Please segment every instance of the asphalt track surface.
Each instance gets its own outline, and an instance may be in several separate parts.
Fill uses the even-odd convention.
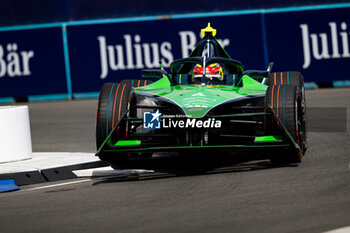
[[[53,185],[69,182],[80,182],[59,186],[45,187],[48,183],[36,185],[23,186],[21,191],[0,194],[0,232],[161,232],[322,232],[350,225],[350,140],[349,129],[350,89],[331,89],[309,90],[306,93],[308,107],[347,107],[347,132],[311,132],[308,139],[309,143],[308,152],[299,166],[274,167],[267,160],[245,161],[241,158],[218,162],[208,159],[205,164],[198,159],[187,160],[181,157],[178,162],[171,161],[173,171],[128,178],[115,178],[91,180],[81,179],[49,183]],[[47,151],[95,152],[94,127],[96,100],[78,100],[76,101],[33,103],[29,104],[33,146],[34,152]],[[216,167],[208,171],[208,164]],[[327,124],[333,125],[331,117]],[[213,154],[217,159],[220,154]]]

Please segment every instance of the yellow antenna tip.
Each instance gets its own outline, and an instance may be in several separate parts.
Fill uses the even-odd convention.
[[[201,34],[203,37],[207,34],[209,34],[214,37],[215,35],[216,37],[216,32],[218,31],[210,26],[210,22],[208,22],[208,26],[206,28],[202,29],[201,30]]]

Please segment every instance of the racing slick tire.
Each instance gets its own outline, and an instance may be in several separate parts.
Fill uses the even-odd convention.
[[[300,87],[300,88],[304,86],[304,82],[303,77],[301,73],[296,71],[290,71],[286,72],[274,72],[270,73],[268,78],[267,80],[267,84],[268,86],[279,85],[294,85]]]
[[[302,104],[302,108],[304,119],[305,124],[307,124],[306,117],[307,119],[306,103],[305,90],[304,85],[304,81],[303,77],[301,73],[297,71],[287,71],[283,72],[274,72],[270,73],[268,78],[267,81],[267,85],[269,86],[284,85],[293,85],[298,87],[302,98],[303,99]],[[306,140],[304,142],[304,150],[306,151],[307,147]],[[307,132],[305,132],[305,140],[307,137]]]
[[[306,148],[306,135],[305,112],[303,106],[305,106],[304,99],[301,94],[301,91],[299,87],[295,85],[273,85],[269,86],[266,92],[265,107],[267,112],[272,111],[268,109],[273,109],[277,116],[281,121],[291,136],[300,148],[300,150],[293,148],[288,149],[284,150],[279,150],[275,152],[271,155],[271,159],[272,163],[282,164],[295,163],[300,163],[302,157],[305,152]],[[280,128],[279,123],[273,120],[266,126],[271,127]]]
[[[279,85],[293,85],[299,87],[301,95],[302,96],[304,105],[302,106],[306,118],[306,105],[305,96],[304,81],[303,77],[301,73],[297,71],[289,71],[287,72],[276,72],[270,73],[268,78],[267,80],[267,84],[268,86]]]
[[[123,80],[119,83],[106,83],[102,86],[99,97],[97,109],[96,120],[96,143],[97,149],[99,149],[110,133],[118,124],[120,120],[123,116],[129,109],[132,95],[132,87],[139,87],[147,85],[153,81],[147,80]],[[128,154],[124,154],[113,158],[125,159]],[[126,127],[118,129],[121,132],[126,132]],[[100,159],[109,161],[109,159],[103,157],[103,154]]]
[[[109,118],[112,113],[112,111],[109,112],[108,109],[111,103],[112,95],[116,93],[113,91],[115,87],[119,85],[119,83],[105,83],[102,87],[100,91],[99,96],[97,107],[96,116],[96,146],[98,150],[99,148],[107,137],[110,131],[111,126],[111,122],[107,122]]]

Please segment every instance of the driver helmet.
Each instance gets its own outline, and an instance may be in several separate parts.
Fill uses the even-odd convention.
[[[206,78],[212,81],[214,79],[216,79],[220,81],[223,81],[223,70],[220,64],[216,63],[213,63],[206,67]],[[192,77],[192,81],[195,83],[200,82],[201,79],[203,75],[203,68],[200,64],[196,64],[193,70]]]

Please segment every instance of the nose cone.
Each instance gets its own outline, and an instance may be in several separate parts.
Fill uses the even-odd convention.
[[[195,118],[203,117],[214,107],[231,99],[240,96],[237,92],[233,90],[233,87],[225,86],[208,86],[205,88],[190,86],[177,87],[182,91],[177,90],[176,93],[177,93],[176,97],[171,97],[172,101],[173,101],[183,109],[187,117],[197,117]]]

